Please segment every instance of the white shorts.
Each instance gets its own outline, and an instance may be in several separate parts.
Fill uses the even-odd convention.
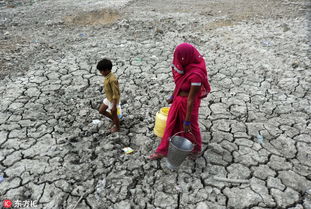
[[[103,101],[103,105],[104,104],[108,106],[107,111],[110,112],[111,112],[111,111],[113,104],[114,103],[110,102],[106,97]],[[115,107],[117,107],[117,113],[119,118],[123,117],[122,116],[122,112],[120,104],[119,104]]]

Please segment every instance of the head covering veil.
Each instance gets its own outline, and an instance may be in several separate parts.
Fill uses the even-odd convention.
[[[182,43],[175,48],[172,66],[172,70],[173,76],[176,86],[173,95],[174,98],[178,95],[180,88],[184,81],[193,73],[197,75],[202,78],[201,94],[200,98],[206,97],[211,90],[211,88],[208,79],[207,70],[204,58],[202,56],[195,47],[188,43]]]

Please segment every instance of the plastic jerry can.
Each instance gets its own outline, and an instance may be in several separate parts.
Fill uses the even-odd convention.
[[[163,137],[166,125],[166,122],[168,114],[170,108],[168,107],[162,107],[159,112],[156,113],[155,122],[154,131],[155,135],[156,135],[161,138]]]

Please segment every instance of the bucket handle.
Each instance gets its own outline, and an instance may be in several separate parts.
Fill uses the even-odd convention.
[[[181,131],[174,134],[174,135],[169,138],[171,138],[175,137],[177,134],[184,133],[190,133],[194,139],[195,139],[195,138],[194,134],[190,131],[190,132]]]

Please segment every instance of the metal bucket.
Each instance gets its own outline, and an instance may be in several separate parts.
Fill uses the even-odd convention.
[[[176,135],[183,132],[178,132],[170,138],[169,145],[169,147],[166,162],[167,160],[167,167],[171,169],[176,169],[181,165],[184,160],[193,149],[194,146],[191,141],[186,138],[181,136],[178,136]]]

